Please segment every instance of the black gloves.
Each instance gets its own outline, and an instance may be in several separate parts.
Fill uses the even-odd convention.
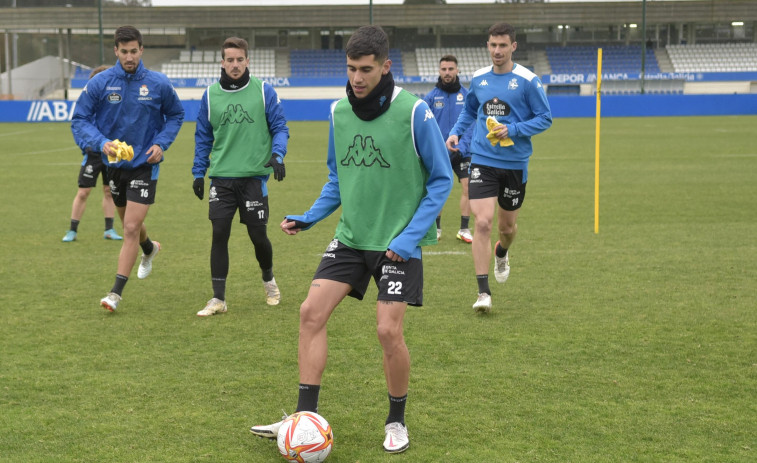
[[[194,191],[194,194],[201,200],[203,199],[204,195],[204,179],[205,178],[201,177],[199,178],[195,178],[192,187]]]
[[[305,229],[311,226],[313,224],[311,223],[305,222],[297,220],[294,220],[286,218],[286,219],[289,223],[294,222],[295,226],[293,227],[296,229]]]
[[[284,163],[279,161],[279,156],[275,153],[270,159],[268,163],[263,167],[271,167],[273,170],[273,177],[278,181],[282,181],[285,176],[285,168]]]

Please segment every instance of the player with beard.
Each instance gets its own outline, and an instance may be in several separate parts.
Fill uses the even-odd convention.
[[[213,296],[197,316],[208,316],[227,311],[225,290],[229,266],[228,246],[234,215],[239,210],[241,222],[246,225],[262,275],[262,280],[268,306],[279,304],[281,295],[273,274],[273,249],[266,232],[269,214],[267,182],[271,173],[278,182],[286,177],[283,159],[286,154],[289,131],[279,98],[272,86],[250,75],[247,40],[230,36],[222,45],[221,79],[209,86],[203,94],[198,114],[195,136],[196,145],[194,163],[192,168],[194,193],[201,201],[204,196],[204,178],[207,171],[211,181],[209,195],[209,218],[212,224],[212,240],[210,261]]]
[[[495,246],[495,280],[503,284],[509,276],[509,249],[517,233],[516,219],[525,197],[529,158],[533,154],[531,137],[548,129],[552,123],[551,110],[543,87],[537,76],[526,68],[512,61],[512,54],[517,48],[515,28],[505,23],[499,23],[489,27],[488,49],[493,64],[474,72],[464,107],[446,142],[448,149],[453,149],[458,143],[459,137],[475,122],[475,135],[470,144],[471,159],[469,189],[471,211],[475,217],[472,251],[478,287],[478,298],[472,307],[478,312],[490,312],[492,304],[488,278],[492,249],[490,238],[495,210],[497,206],[498,240]]]
[[[122,26],[116,29],[114,52],[118,60],[114,66],[94,76],[87,84],[78,99],[72,119],[71,128],[75,139],[80,147],[90,147],[113,159],[108,166],[112,198],[123,224],[123,242],[119,256],[115,282],[110,292],[100,300],[100,305],[111,312],[116,310],[140,248],[143,252],[137,275],[141,280],[151,273],[153,260],[161,248],[160,243],[150,240],[144,222],[150,207],[155,201],[158,177],[165,152],[176,138],[184,118],[184,108],[166,75],[145,68],[141,58],[144,50],[140,31],[132,26]],[[121,146],[118,141],[133,147],[133,159],[118,158]]]
[[[443,55],[439,63],[439,77],[436,86],[423,98],[432,110],[445,140],[449,136],[449,132],[456,122],[463,108],[468,89],[461,86],[458,74],[458,61],[454,55]],[[468,193],[468,183],[470,159],[468,148],[472,134],[472,130],[467,130],[461,138],[459,144],[449,151],[449,156],[452,168],[457,177],[462,189],[459,205],[461,217],[459,230],[456,236],[458,240],[468,243],[472,243],[472,236],[469,228],[470,208]],[[442,232],[441,225],[441,215],[436,218],[437,232],[437,240],[441,239]]]
[[[384,450],[390,453],[404,452],[409,446],[405,415],[410,369],[410,355],[403,336],[403,320],[408,305],[422,306],[423,272],[421,246],[435,243],[435,220],[452,188],[452,173],[443,138],[427,104],[407,91],[395,86],[390,67],[388,37],[379,26],[362,26],[352,35],[347,44],[347,97],[332,104],[327,162],[329,175],[318,199],[304,215],[288,215],[280,225],[285,234],[294,235],[324,219],[341,206],[342,214],[334,238],[328,246],[314,275],[307,297],[300,307],[299,364],[299,396],[296,410],[317,412],[321,382],[327,359],[327,323],[334,310],[347,295],[362,300],[372,277],[378,288],[376,311],[378,337],[383,353],[383,365],[388,392],[389,412],[384,424]],[[251,427],[251,433],[275,440],[281,426],[281,421],[268,425]]]

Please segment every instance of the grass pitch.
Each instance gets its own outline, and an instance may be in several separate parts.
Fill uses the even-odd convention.
[[[443,213],[443,240],[425,252],[425,306],[408,309],[405,334],[413,361],[407,415],[412,447],[403,455],[385,455],[381,447],[387,402],[375,325],[375,287],[362,302],[345,300],[329,323],[330,352],[319,409],[335,430],[335,446],[329,462],[748,462],[757,459],[757,243],[755,116],[751,117],[613,118],[603,120],[599,234],[594,234],[594,121],[589,119],[558,119],[550,130],[535,138],[528,190],[511,256],[512,274],[504,286],[492,281],[494,308],[489,317],[473,314],[476,286],[469,246],[453,239],[459,224],[457,185]],[[92,191],[76,243],[60,243],[68,225],[80,158],[67,124],[0,124],[2,215],[0,235],[0,462],[281,462],[274,443],[251,437],[249,425],[272,422],[296,407],[298,308],[323,250],[332,237],[338,214],[294,238],[276,230],[283,214],[303,212],[317,196],[325,180],[326,122],[292,123],[285,182],[269,184],[275,272],[284,299],[278,307],[266,307],[260,275],[244,227],[236,223],[232,232],[227,314],[201,319],[194,315],[212,295],[209,274],[210,227],[206,204],[191,193],[194,124],[186,124],[162,165],[156,203],[146,217],[149,235],[164,245],[149,278],[139,281],[133,272],[117,314],[106,313],[97,302],[112,286],[120,243],[102,240],[101,187]]]

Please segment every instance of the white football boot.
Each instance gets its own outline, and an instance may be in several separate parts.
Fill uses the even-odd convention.
[[[269,305],[279,305],[281,298],[280,291],[274,278],[267,282],[263,282],[266,295],[266,303]]]
[[[492,307],[491,296],[486,293],[479,293],[477,300],[473,305],[473,309],[478,313],[489,313]]]
[[[268,425],[258,425],[250,427],[250,432],[259,437],[263,438],[274,439],[278,439],[278,433],[284,421],[287,417],[286,413],[282,418],[282,420],[272,424]]]
[[[472,243],[472,235],[470,231],[470,229],[460,229],[457,234],[456,237],[457,239],[462,241],[466,243]]]
[[[227,306],[225,301],[215,298],[210,299],[206,305],[201,311],[197,312],[197,316],[203,317],[210,316],[220,313],[224,313],[227,312]]]
[[[391,453],[401,453],[408,449],[409,445],[409,437],[407,428],[399,422],[393,422],[385,425],[385,439],[383,445],[386,452]]]
[[[139,265],[138,272],[138,279],[144,279],[151,273],[152,269],[152,261],[160,250],[161,250],[161,246],[159,242],[153,240],[153,251],[148,255],[142,254],[141,261]]]
[[[494,274],[495,278],[498,283],[505,283],[509,276],[510,271],[509,258],[509,250],[503,258],[497,257],[496,252],[496,248],[499,244],[499,242],[495,245],[495,249],[494,256],[495,257]]]
[[[113,292],[109,292],[105,297],[100,300],[100,305],[107,310],[111,312],[115,312],[117,308],[118,304],[121,299],[121,296]]]

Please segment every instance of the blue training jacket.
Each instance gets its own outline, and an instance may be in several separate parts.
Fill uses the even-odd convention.
[[[184,109],[175,91],[167,77],[161,73],[149,70],[140,62],[134,74],[127,73],[118,62],[112,67],[92,77],[87,83],[77,101],[72,118],[71,128],[76,144],[83,149],[87,147],[101,152],[106,142],[117,139],[126,142],[134,148],[134,158],[130,161],[120,161],[114,164],[108,163],[107,156],[103,154],[103,162],[110,166],[129,170],[133,170],[147,164],[147,150],[153,145],[159,145],[165,152],[176,138],[184,119]]]
[[[432,111],[445,141],[449,138],[450,131],[457,121],[460,113],[463,109],[465,104],[465,99],[469,90],[461,86],[460,90],[455,93],[448,93],[435,86],[424,98],[424,100]],[[470,157],[469,148],[474,128],[472,127],[459,138],[458,148],[462,157]]]
[[[515,62],[510,73],[500,74],[495,73],[491,65],[476,71],[471,81],[465,107],[450,133],[459,135],[467,130],[472,124],[476,127],[470,150],[473,164],[479,164],[497,168],[523,170],[523,182],[527,182],[527,169],[532,150],[531,137],[548,129],[552,123],[551,111],[542,83],[534,73]],[[507,126],[510,137],[514,144],[510,146],[492,145],[486,137],[489,131],[485,122],[489,116],[495,117],[498,122]]]

